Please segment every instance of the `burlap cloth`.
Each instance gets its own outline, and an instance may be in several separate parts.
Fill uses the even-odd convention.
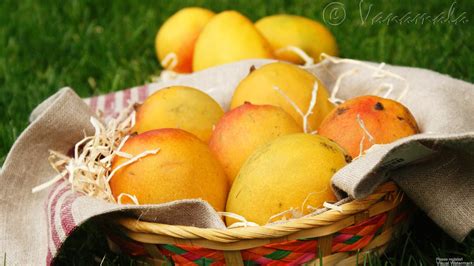
[[[175,84],[194,86],[208,93],[218,101],[224,108],[228,107],[233,90],[240,80],[248,74],[251,65],[259,66],[272,61],[266,60],[248,60],[207,70],[168,81],[164,81],[84,100],[80,99],[71,88],[63,88],[40,105],[32,112],[29,126],[19,137],[8,154],[0,175],[0,254],[6,253],[8,265],[25,265],[50,264],[66,238],[77,226],[98,215],[114,212],[129,212],[143,219],[164,223],[220,228],[224,226],[218,216],[208,204],[199,200],[188,200],[153,206],[127,206],[112,204],[72,192],[67,182],[58,182],[51,189],[34,194],[30,193],[32,187],[47,181],[56,174],[47,161],[50,149],[65,153],[87,133],[93,133],[89,118],[98,110],[102,110],[108,118],[130,103],[143,100],[150,93],[167,86]],[[375,147],[367,154],[341,169],[333,178],[333,186],[339,195],[360,198],[369,194],[380,184],[392,177],[412,200],[454,239],[462,241],[474,227],[474,85],[428,70],[387,65],[382,68],[404,77],[409,85],[408,92],[401,100],[412,112],[419,124],[422,134],[400,140],[394,143]],[[341,73],[355,72],[342,79],[338,97],[344,99],[373,92],[383,84],[392,84],[394,89],[388,97],[396,99],[403,93],[405,81],[391,77],[380,77],[375,71],[351,63],[337,64],[327,61],[307,68],[319,77],[331,91]]]

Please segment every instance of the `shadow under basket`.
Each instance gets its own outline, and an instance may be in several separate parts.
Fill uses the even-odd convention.
[[[120,251],[152,265],[316,265],[353,265],[364,262],[364,256],[382,254],[395,234],[407,220],[413,209],[407,202],[403,194],[393,182],[387,182],[366,198],[352,201],[340,205],[341,210],[329,210],[313,216],[306,216],[283,223],[252,227],[244,227],[229,229],[213,229],[171,225],[140,221],[135,218],[119,217],[108,221],[108,228],[114,230],[109,235],[109,245],[113,251]]]

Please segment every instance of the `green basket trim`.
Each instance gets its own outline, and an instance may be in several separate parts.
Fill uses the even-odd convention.
[[[376,236],[380,235],[383,231],[383,226],[380,226],[375,233],[374,237],[375,236]]]
[[[284,250],[277,250],[269,254],[265,255],[264,257],[274,260],[280,260],[285,257],[292,253],[292,251]]]
[[[251,260],[244,260],[243,262],[244,266],[255,266],[260,265],[256,262]]]
[[[206,258],[202,258],[198,259],[193,262],[200,266],[207,266],[211,265],[214,261],[212,259]]]
[[[362,236],[356,235],[354,235],[354,236],[349,239],[348,239],[345,241],[343,242],[346,244],[352,244],[356,242],[360,239],[362,238]]]
[[[181,255],[187,253],[187,251],[173,245],[168,244],[164,244],[163,246],[162,244],[162,247],[176,254]]]

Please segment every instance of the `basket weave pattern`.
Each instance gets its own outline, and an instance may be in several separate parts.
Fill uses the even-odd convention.
[[[126,239],[111,239],[126,253],[147,257],[157,264],[168,263],[180,265],[319,265],[319,259],[323,259],[324,265],[331,264],[354,264],[360,256],[368,252],[381,251],[385,249],[397,225],[406,218],[407,212],[401,209],[402,194],[394,183],[388,182],[380,187],[376,192],[361,200],[355,200],[341,205],[342,211],[331,210],[312,216],[308,216],[283,223],[256,227],[246,227],[223,230],[169,225],[140,221],[130,218],[120,218],[116,222]]]

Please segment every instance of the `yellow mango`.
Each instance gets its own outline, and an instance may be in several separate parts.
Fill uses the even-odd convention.
[[[255,27],[251,21],[241,14],[235,11],[225,11],[214,16],[205,27],[201,33],[196,43],[193,61],[193,70],[196,71],[202,70],[210,67],[246,59],[257,58],[272,58],[272,50],[269,44]]]
[[[139,106],[136,112],[136,123],[133,129],[139,133],[155,129],[166,128],[177,128],[185,130],[195,135],[203,141],[207,143],[212,132],[213,127],[223,115],[224,111],[218,103],[207,94],[194,88],[182,86],[172,86],[158,91],[149,96],[141,106]]]
[[[209,22],[214,15],[212,11],[203,8],[195,7],[183,8],[166,20],[157,33],[155,40],[155,49],[160,63],[164,64],[163,68],[177,72],[184,73],[192,72],[192,63],[195,43],[204,26]],[[176,60],[175,64],[172,60]]]
[[[256,22],[255,25],[268,41],[272,47],[274,54],[277,59],[283,60],[299,64],[303,63],[302,58],[293,52],[281,50],[280,49],[290,46],[298,47],[311,57],[315,62],[319,62],[320,54],[325,53],[334,56],[338,56],[338,49],[335,38],[332,34],[325,26],[318,22],[301,16],[289,15],[282,14],[265,17]]]
[[[281,107],[288,113],[304,128],[303,117],[292,104],[291,102],[295,103],[300,111],[305,115],[308,111],[312,98],[313,86],[317,81],[318,87],[316,96],[316,102],[310,113],[307,117],[307,122],[306,131],[315,131],[323,119],[334,107],[332,103],[328,101],[329,95],[324,85],[312,74],[295,65],[282,62],[266,64],[260,68],[253,71],[245,78],[240,82],[235,91],[231,101],[231,109],[235,108],[247,102],[259,105],[267,104]]]
[[[228,178],[231,183],[248,157],[260,146],[280,136],[295,133],[302,132],[302,129],[291,116],[282,109],[278,107],[269,105],[255,105],[247,103],[226,113],[218,122],[212,134],[209,144],[211,150],[224,168]]]
[[[135,156],[149,150],[160,149],[157,153],[146,156],[135,162],[119,169],[110,181],[111,190],[116,199],[123,193],[137,197],[139,204],[158,204],[181,199],[202,199],[208,201],[216,210],[220,211],[224,209],[229,186],[224,171],[212,154],[206,144],[188,132],[178,129],[171,129],[167,128],[149,131],[130,137],[122,147],[121,151]],[[118,156],[112,162],[112,171],[127,162],[129,159]],[[131,203],[128,197],[123,197],[123,203]]]
[[[226,211],[241,215],[249,221],[263,225],[269,222],[285,218],[295,218],[288,210],[293,210],[300,215],[304,215],[313,211],[309,206],[316,208],[322,207],[324,201],[336,201],[335,197],[330,186],[330,180],[336,171],[343,167],[348,162],[349,158],[337,144],[322,136],[300,133],[280,137],[258,148],[248,159],[242,167],[232,186],[227,200]],[[227,225],[234,223],[235,219],[227,219]],[[269,219],[276,215],[273,220]]]

